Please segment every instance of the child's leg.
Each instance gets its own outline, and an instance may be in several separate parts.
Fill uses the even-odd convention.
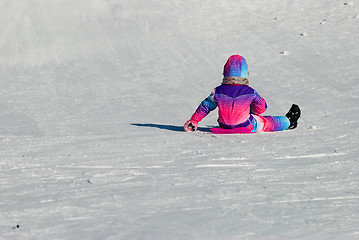
[[[257,123],[256,129],[254,131],[258,132],[261,131],[265,132],[276,131],[280,131],[288,129],[289,125],[290,127],[290,122],[288,118],[283,116],[267,116],[253,115]]]

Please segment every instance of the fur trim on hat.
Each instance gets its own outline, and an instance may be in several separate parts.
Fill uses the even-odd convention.
[[[230,85],[233,84],[244,85],[248,86],[249,84],[248,79],[243,77],[224,77],[223,80],[222,84]]]

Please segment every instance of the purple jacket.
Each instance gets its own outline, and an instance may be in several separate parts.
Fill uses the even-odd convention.
[[[218,121],[221,128],[225,128],[248,127],[253,121],[253,116],[250,114],[258,115],[263,113],[267,107],[265,100],[252,88],[246,85],[224,84],[215,88],[207,98],[203,100],[191,118],[191,122],[197,123],[199,122],[218,106],[218,110],[219,116]]]

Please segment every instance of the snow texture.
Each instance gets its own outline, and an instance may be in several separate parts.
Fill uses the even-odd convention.
[[[131,0],[39,0],[27,1],[0,0],[0,239],[172,239],[359,239],[359,168],[358,164],[359,74],[359,3],[334,0],[277,0],[269,1],[255,0],[189,1]],[[297,130],[245,135],[212,135],[208,129],[216,125],[217,113],[213,112],[199,124],[199,132],[185,133],[183,127],[201,101],[221,82],[224,63],[231,54],[242,54],[248,61],[250,83],[268,102],[267,115],[284,115],[294,102],[301,107],[302,113]]]

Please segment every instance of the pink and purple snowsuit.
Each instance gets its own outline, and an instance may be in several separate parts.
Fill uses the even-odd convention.
[[[267,107],[266,101],[252,88],[248,86],[248,67],[244,58],[238,55],[234,55],[229,58],[224,67],[224,77],[222,85],[216,87],[208,97],[202,101],[195,112],[192,116],[190,121],[196,125],[212,111],[218,107],[218,115],[219,113],[218,123],[221,128],[230,129],[241,127],[242,128],[246,128],[252,132],[265,131],[263,132],[276,131],[280,131],[288,129],[290,122],[288,118],[284,116],[261,116],[260,114],[264,113]]]

